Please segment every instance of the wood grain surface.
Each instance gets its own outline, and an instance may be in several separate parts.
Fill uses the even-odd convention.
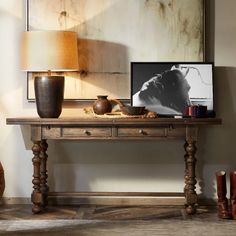
[[[158,236],[156,235],[166,236],[235,236],[236,226],[236,221],[228,220],[222,220],[218,218],[216,208],[202,207],[199,209],[196,215],[192,216],[187,215],[181,208],[171,207],[139,207],[135,206],[131,207],[115,206],[83,206],[73,207],[63,206],[54,208],[50,207],[45,214],[32,215],[30,214],[31,209],[29,205],[14,205],[10,206],[2,206],[0,209],[0,235],[16,236],[21,235],[32,235],[36,236],[41,235],[57,236],[66,235],[75,236],[73,235],[90,236],[116,236],[120,235],[135,236]]]
[[[125,125],[125,124],[133,126],[140,125],[144,125],[148,126],[155,125],[167,125],[165,126],[172,125],[218,125],[222,123],[222,120],[219,118],[183,118],[179,119],[173,118],[145,118],[141,119],[141,118],[107,119],[97,118],[93,118],[86,116],[80,116],[76,117],[71,117],[49,118],[27,117],[6,118],[6,123],[9,125],[59,125],[86,125],[84,124],[91,125],[97,125],[101,126],[106,125]]]

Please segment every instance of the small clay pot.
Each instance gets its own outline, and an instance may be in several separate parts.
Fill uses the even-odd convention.
[[[99,115],[103,115],[103,114],[111,112],[112,108],[112,106],[110,102],[107,98],[109,96],[103,95],[99,95],[98,97],[97,95],[97,100],[95,101],[93,105],[93,109],[94,113],[98,114]]]

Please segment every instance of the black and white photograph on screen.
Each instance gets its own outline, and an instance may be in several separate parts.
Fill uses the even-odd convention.
[[[131,65],[131,88],[132,106],[145,106],[148,110],[156,112],[157,114],[166,115],[183,115],[185,111],[186,107],[194,105],[206,105],[209,112],[213,111],[213,63],[181,63],[175,62],[171,63],[139,62],[132,62]]]

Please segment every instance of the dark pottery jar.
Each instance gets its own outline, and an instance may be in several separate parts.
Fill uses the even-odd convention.
[[[4,171],[1,163],[1,162],[0,163],[0,198],[1,200],[5,187]]]
[[[93,105],[93,109],[94,113],[98,114],[99,115],[103,115],[103,114],[111,112],[112,108],[112,106],[110,102],[107,98],[109,96],[103,95],[99,95],[98,97],[97,95],[97,100],[95,101]]]
[[[37,76],[39,77],[35,77],[34,83],[36,102],[37,109],[38,115],[42,118],[57,118],[60,116],[62,109],[62,105],[64,97],[64,76],[43,76],[41,77]]]

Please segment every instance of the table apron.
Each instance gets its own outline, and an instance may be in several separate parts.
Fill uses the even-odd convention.
[[[135,140],[166,139],[185,139],[189,136],[192,136],[194,132],[191,130],[195,130],[199,127],[195,126],[171,126],[173,125],[165,126],[147,126],[141,125],[137,126],[106,126],[98,127],[90,125],[62,126],[52,125],[54,126],[42,125],[31,125],[31,139],[35,141],[38,140],[48,139],[49,140],[53,139],[54,140],[116,140],[131,139]]]

